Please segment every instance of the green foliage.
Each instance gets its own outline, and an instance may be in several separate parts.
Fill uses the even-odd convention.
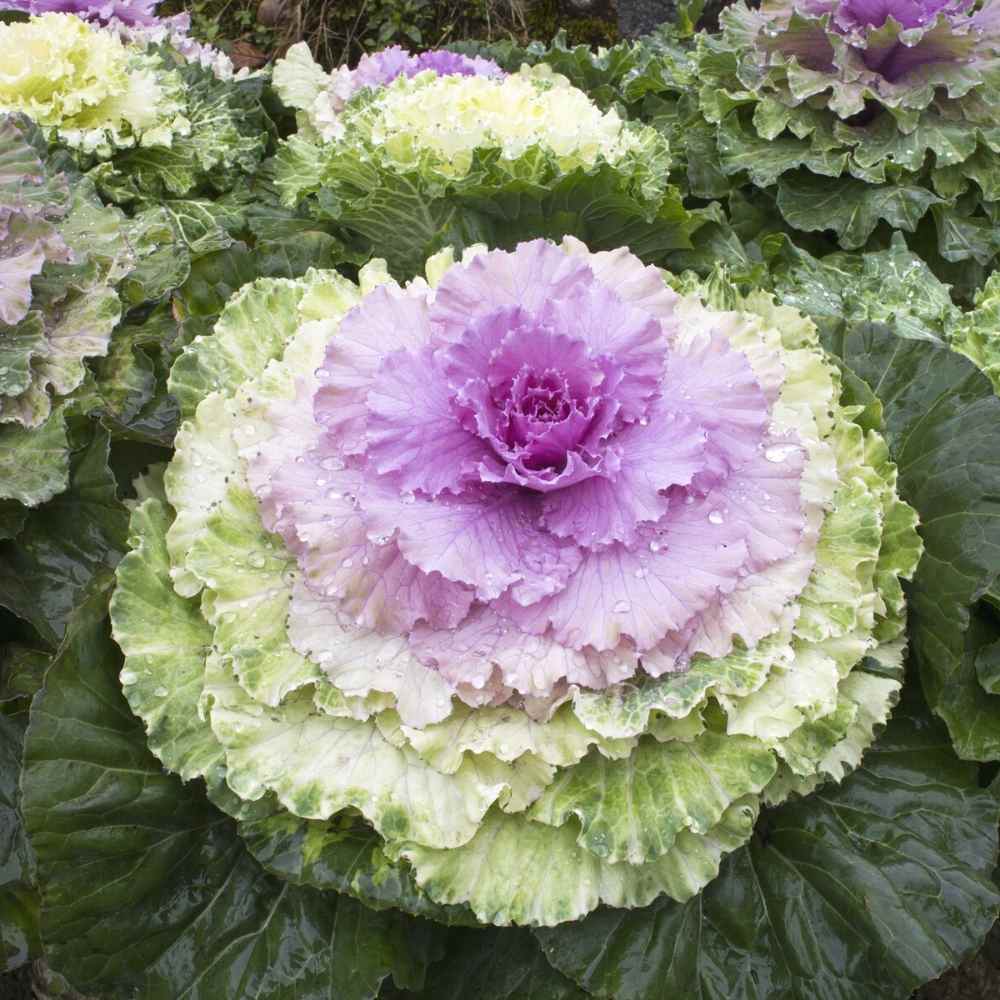
[[[472,38],[490,42],[506,39],[525,45],[530,39],[549,39],[562,30],[573,44],[612,46],[619,40],[614,5],[604,0],[591,11],[581,11],[561,0],[341,0],[333,5],[316,0],[291,0],[273,5],[280,13],[276,24],[261,24],[256,0],[169,0],[160,6],[160,13],[175,13],[185,9],[191,16],[194,37],[229,50],[235,40],[249,42],[266,53],[280,52],[296,41],[306,40],[321,63],[328,68],[345,62],[353,64],[362,54],[395,44],[410,48],[433,48]]]

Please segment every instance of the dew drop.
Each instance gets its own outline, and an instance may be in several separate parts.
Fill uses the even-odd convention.
[[[162,698],[167,696],[169,692],[165,687],[161,686],[154,689],[154,695]]]
[[[353,559],[347,557],[342,564],[343,568],[348,569],[353,566]]]
[[[266,565],[266,557],[259,553],[255,553],[248,558],[248,563],[252,568],[261,569]]]
[[[630,611],[630,606],[629,602],[623,600],[617,602],[613,607],[613,612],[617,614],[623,614]]]
[[[764,453],[767,461],[774,463],[779,463],[784,461],[796,450],[795,446],[783,445],[785,446],[772,446],[767,448]]]
[[[715,525],[721,525],[724,521],[723,514],[718,510],[714,510],[709,513],[708,518],[709,522]]]
[[[646,577],[647,573],[647,569],[639,567],[641,568],[636,569],[634,575],[636,579],[642,579]]]

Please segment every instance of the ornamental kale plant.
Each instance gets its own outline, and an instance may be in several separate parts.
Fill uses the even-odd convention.
[[[167,502],[152,498],[138,509],[111,610],[116,638],[126,653],[123,688],[168,768],[224,783],[235,815],[275,829],[357,813],[373,827],[417,913],[463,903],[483,922],[549,925],[580,917],[599,904],[641,906],[662,893],[686,900],[717,873],[720,856],[748,839],[761,799],[774,803],[851,769],[896,700],[905,612],[899,577],[911,575],[921,551],[913,511],[894,494],[895,473],[879,434],[852,423],[809,322],[759,296],[734,313],[713,312],[666,289],[659,274],[624,251],[591,255],[582,244],[538,241],[452,263],[447,253],[428,262],[429,283],[381,284],[364,294],[334,273],[317,273],[295,284],[259,283],[232,301],[213,339],[191,345],[170,376],[187,421],[164,479]],[[277,312],[286,318],[262,344],[257,317]],[[368,266],[363,281],[386,280]]]
[[[929,0],[871,3],[852,0],[768,0],[757,10],[738,3],[721,14],[721,34],[698,36],[695,72],[699,113],[716,128],[713,188],[747,179],[755,186],[773,191],[780,216],[795,230],[833,230],[842,248],[864,247],[880,225],[913,233],[928,259],[951,263],[970,260],[988,266],[998,250],[995,231],[1000,143],[997,62],[1000,45],[997,5]],[[702,143],[689,156],[705,155]]]
[[[230,59],[221,51],[198,41],[189,35],[191,18],[189,14],[183,13],[161,18],[154,11],[160,0],[0,0],[0,12],[8,10],[37,15],[54,12],[73,14],[79,17],[114,29],[124,41],[145,45],[169,42],[170,48],[187,62],[195,62],[211,70],[218,77],[226,79],[250,75],[247,70],[236,71]]]
[[[167,44],[176,34],[167,27],[111,22],[106,28],[66,13],[47,13],[24,22],[0,25],[0,112],[25,114],[38,125],[49,142],[72,151],[78,166],[92,177],[105,196],[126,205],[228,192],[240,178],[256,171],[267,144],[264,116],[258,104],[261,81],[244,80],[228,85],[216,76],[232,77],[231,66],[214,59],[201,46],[185,49],[183,36],[177,36],[179,49]]]
[[[485,239],[496,245],[513,246],[520,239],[541,235],[559,238],[569,233],[609,250],[625,242],[658,260],[672,250],[690,246],[690,235],[702,222],[684,211],[667,178],[670,157],[662,136],[650,128],[623,122],[615,110],[602,112],[581,92],[544,67],[505,75],[490,61],[440,52],[411,57],[399,50],[386,50],[351,69],[325,74],[303,46],[294,46],[274,70],[274,88],[285,103],[298,111],[299,131],[278,149],[273,179],[287,206],[302,206],[313,217],[375,249],[402,278],[414,275],[430,254],[446,245],[464,247]]]
[[[123,308],[115,285],[138,267],[149,246],[130,246],[121,212],[102,206],[90,183],[50,170],[31,143],[31,130],[25,121],[0,116],[0,457],[0,497],[33,506],[49,499],[68,485],[67,416],[76,409],[86,375],[85,359],[106,355]],[[141,225],[132,234],[140,237]]]

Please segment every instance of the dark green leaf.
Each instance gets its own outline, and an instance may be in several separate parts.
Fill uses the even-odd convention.
[[[446,959],[428,969],[426,990],[416,995],[423,1000],[552,1000],[585,1000],[587,994],[549,964],[529,930],[492,928],[481,930],[454,929],[449,935]]]
[[[0,647],[0,702],[8,702],[31,698],[41,686],[45,672],[51,659],[51,654],[20,643],[11,642]]]
[[[781,213],[791,226],[805,231],[834,230],[845,249],[857,249],[865,243],[881,220],[885,220],[892,227],[912,232],[929,207],[942,200],[921,186],[897,184],[874,185],[850,178],[830,178],[802,172],[783,176],[779,183],[777,201]]]
[[[830,345],[852,371],[871,386],[883,404],[888,441],[899,470],[899,493],[918,510],[926,551],[909,592],[911,647],[929,705],[946,721],[959,754],[970,760],[1000,759],[1000,696],[987,694],[979,683],[975,662],[984,641],[970,627],[970,607],[994,582],[1000,569],[1000,403],[987,379],[970,361],[940,344],[898,338],[886,327],[865,323],[840,334]]]
[[[33,625],[44,641],[56,645],[79,599],[94,578],[110,571],[125,552],[128,512],[117,497],[115,478],[108,465],[109,435],[106,431],[87,424],[82,432],[86,442],[70,456],[70,488],[31,513],[17,539],[0,543],[0,603]]]
[[[987,645],[980,647],[976,654],[975,662],[976,672],[980,683],[987,692],[996,695],[1000,695],[1000,642],[995,641]]]
[[[28,508],[14,500],[0,500],[0,541],[15,538],[23,527],[29,512]]]
[[[26,713],[22,712],[16,715],[0,714],[0,973],[16,968],[40,953],[37,897],[33,887],[34,860],[25,837],[18,798],[18,781],[20,772]]]

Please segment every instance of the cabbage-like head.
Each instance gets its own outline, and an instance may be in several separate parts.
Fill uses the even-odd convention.
[[[276,91],[288,105],[306,113],[307,119],[327,137],[338,135],[342,131],[336,118],[350,99],[361,92],[381,89],[399,78],[410,79],[422,73],[432,73],[436,76],[483,76],[501,79],[505,74],[495,62],[481,57],[469,57],[445,50],[429,50],[414,55],[397,45],[362,56],[354,70],[343,65],[327,75],[314,60],[306,43],[298,42],[274,65],[273,80]]]
[[[183,119],[175,118],[179,110],[178,83],[170,73],[160,72],[158,60],[124,44],[114,31],[101,29],[71,14],[47,13],[24,22],[0,25],[0,112],[21,112],[62,141],[90,153],[109,155],[113,147],[169,143],[171,131],[183,127]]]
[[[785,88],[796,103],[822,94],[837,115],[846,120],[865,111],[867,101],[906,113],[929,106],[936,98],[936,88],[943,88],[949,100],[958,100],[983,83],[991,81],[992,63],[1000,47],[996,4],[989,2],[979,11],[967,0],[766,0],[757,11],[738,4],[724,12],[722,19],[725,35],[741,53],[740,77],[747,85]]]
[[[720,34],[698,36],[699,109],[678,126],[679,145],[686,145],[692,191],[705,198],[727,193],[730,176],[758,187],[777,186],[776,204],[786,223],[799,230],[834,230],[845,250],[863,247],[882,219],[893,229],[913,232],[930,215],[937,230],[939,256],[950,263],[971,258],[988,265],[996,253],[990,206],[1000,198],[1000,173],[997,169],[1000,99],[998,5],[990,1],[977,9],[962,0],[767,0],[756,10],[738,2],[722,11]]]
[[[280,145],[275,162],[274,181],[286,205],[301,207],[324,223],[343,227],[385,256],[394,273],[411,276],[443,245],[464,246],[481,239],[508,246],[527,236],[575,234],[614,248],[624,235],[656,256],[690,243],[690,232],[697,226],[669,182],[669,151],[664,135],[651,127],[622,120],[615,109],[605,111],[562,76],[543,65],[511,74],[421,71],[412,76],[402,72],[386,85],[361,89],[341,107],[330,96],[337,83],[315,63],[304,45],[294,47],[274,71],[275,89],[286,104],[298,110],[299,131]]]
[[[715,876],[722,855],[748,839],[760,804],[810,789],[855,767],[898,691],[905,607],[899,577],[911,575],[920,551],[913,513],[895,494],[895,473],[880,435],[853,422],[858,410],[841,408],[838,376],[808,320],[758,294],[726,312],[674,291],[627,250],[595,253],[569,238],[561,246],[540,239],[508,251],[442,252],[427,262],[427,276],[400,287],[375,262],[362,269],[359,288],[334,272],[312,272],[300,281],[260,280],[233,298],[212,337],[195,341],[175,365],[170,383],[186,418],[162,486],[134,512],[132,551],[120,566],[111,617],[127,660],[121,678],[132,708],[146,721],[150,747],[182,777],[206,776],[213,798],[242,822],[251,847],[272,855],[280,841],[362,898],[372,888],[325,853],[340,829],[363,827],[378,843],[378,898],[421,913],[500,923],[550,924],[577,918],[600,904],[640,906],[662,893],[684,900]]]
[[[603,112],[563,77],[526,72],[507,76],[491,63],[444,52],[432,52],[412,57],[397,47],[366,58],[346,78],[340,70],[328,77],[312,60],[307,47],[301,42],[274,69],[274,85],[284,102],[303,111],[302,124],[325,139],[354,147],[371,146],[375,153],[403,168],[423,167],[448,176],[462,176],[469,171],[475,150],[497,149],[504,160],[514,160],[533,147],[546,148],[571,166],[577,163],[592,164],[600,154],[609,160],[620,158],[630,144],[616,111]]]

